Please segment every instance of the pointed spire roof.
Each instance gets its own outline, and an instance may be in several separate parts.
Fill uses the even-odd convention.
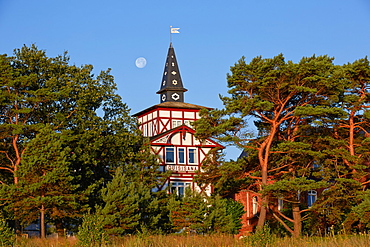
[[[160,90],[156,93],[160,95],[160,103],[171,101],[169,102],[184,102],[183,93],[187,91],[183,86],[177,61],[172,43],[171,42],[168,52],[165,66]]]

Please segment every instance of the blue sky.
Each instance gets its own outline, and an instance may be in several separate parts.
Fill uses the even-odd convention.
[[[320,55],[334,56],[336,65],[355,61],[370,54],[370,0],[282,0],[278,1],[274,0],[185,0],[143,0],[139,1],[109,0],[102,1],[92,0],[0,0],[0,54],[12,55],[13,49],[35,44],[41,49],[46,50],[48,56],[56,56],[68,50],[72,65],[92,64],[97,72],[111,68],[119,93],[134,113],[159,103],[159,97],[156,93],[159,89],[170,39],[169,26],[179,27],[180,34],[173,34],[173,42],[184,86],[189,90],[185,94],[185,102],[211,107],[221,108],[222,104],[217,95],[227,95],[226,76],[230,67],[244,55],[249,62],[255,56],[272,57],[282,52],[287,60],[299,61],[303,56]],[[135,60],[139,57],[146,57],[147,67],[140,69],[135,66]],[[227,157],[235,159],[239,152],[229,148]]]

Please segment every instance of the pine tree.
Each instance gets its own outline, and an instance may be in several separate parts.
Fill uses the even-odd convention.
[[[103,222],[104,220],[101,216],[94,214],[89,214],[91,213],[84,215],[83,220],[78,232],[77,237],[79,241],[77,246],[86,247],[93,247],[104,246],[107,242],[108,244],[108,236],[104,230],[104,226]]]
[[[55,220],[66,217],[72,217],[80,206],[78,202],[81,196],[75,193],[75,187],[72,183],[73,179],[69,172],[69,163],[72,160],[70,148],[63,146],[62,134],[54,132],[50,126],[41,129],[39,134],[27,144],[27,149],[22,158],[22,164],[18,170],[17,174],[20,179],[15,189],[16,193],[13,194],[12,205],[17,211],[16,219],[20,219],[25,226],[40,217],[41,227],[41,237],[45,237],[45,220],[47,215],[50,220]]]
[[[243,205],[237,202],[233,203],[229,202],[225,199],[221,198],[218,194],[209,199],[209,212],[205,220],[206,229],[208,233],[236,234],[241,226],[240,220],[243,213],[244,213],[243,209]],[[239,208],[236,207],[239,205]]]
[[[156,180],[160,177],[154,178],[152,173],[149,177],[145,176],[148,172],[138,169],[134,164],[130,165],[127,164],[123,167],[118,167],[112,180],[112,181],[107,184],[107,187],[102,189],[102,198],[104,203],[103,207],[97,210],[97,214],[104,216],[105,219],[104,224],[105,228],[109,234],[121,235],[137,233],[141,231],[151,231],[155,232],[160,228],[162,223],[160,219],[162,215],[161,208],[159,201],[161,193],[154,193],[153,190],[156,184],[152,179]]]
[[[346,215],[346,218],[343,224],[346,229],[346,232],[365,232],[369,230],[370,228],[370,192],[368,189],[367,191],[360,193],[359,194],[356,199],[350,198],[353,203],[351,203],[352,207],[350,213]],[[359,201],[359,203],[355,203]]]
[[[113,174],[116,167],[134,163],[138,164],[147,162],[148,166],[142,165],[135,167],[142,170],[142,174],[152,174],[153,178],[157,175],[154,155],[149,154],[145,139],[138,128],[138,124],[135,118],[131,117],[129,108],[122,101],[121,97],[115,93],[116,87],[114,79],[109,70],[100,72],[98,76],[93,76],[93,65],[84,65],[80,67],[69,64],[69,58],[66,53],[56,57],[47,57],[45,52],[33,45],[29,47],[23,47],[14,51],[14,56],[0,55],[0,139],[0,198],[11,208],[11,199],[19,196],[16,189],[21,181],[19,170],[23,169],[23,156],[28,152],[29,162],[33,162],[29,155],[35,155],[34,161],[41,154],[27,151],[28,143],[36,137],[40,138],[40,132],[46,126],[50,126],[52,130],[61,135],[63,148],[69,148],[72,160],[68,158],[63,171],[58,171],[71,177],[74,193],[81,196],[77,202],[82,206],[77,208],[75,212],[63,216],[63,210],[53,211],[54,224],[60,233],[71,224],[69,216],[73,217],[86,212],[87,205],[91,208],[102,202],[99,193],[105,182],[111,180]],[[22,213],[13,208],[7,210],[14,213],[16,218],[21,218],[27,222],[35,217],[31,210],[29,220],[23,217]],[[38,146],[39,152],[43,148]]]
[[[212,137],[229,144],[234,144],[245,152],[247,156],[239,163],[240,169],[231,168],[238,173],[238,179],[248,177],[254,180],[253,185],[249,180],[247,185],[242,185],[260,194],[261,198],[261,210],[259,214],[258,229],[262,229],[265,221],[269,203],[268,198],[260,193],[262,187],[267,185],[269,180],[275,181],[288,172],[292,177],[296,176],[306,168],[305,172],[309,172],[313,159],[312,146],[302,141],[302,136],[310,133],[302,133],[300,128],[305,126],[316,116],[335,115],[343,113],[335,107],[330,107],[338,99],[338,95],[343,92],[343,83],[332,58],[325,56],[302,58],[300,62],[296,64],[290,61],[286,62],[282,54],[270,59],[263,59],[257,56],[248,65],[243,58],[231,68],[231,74],[227,76],[230,97],[220,97],[224,104],[224,109],[204,110],[201,113],[202,118],[195,123],[198,138],[202,139]],[[254,136],[248,128],[251,124],[250,118],[254,119],[254,124],[258,131],[258,135]],[[233,161],[220,166],[220,173],[224,170],[223,165],[236,165]],[[298,153],[303,153],[305,157],[302,161]]]

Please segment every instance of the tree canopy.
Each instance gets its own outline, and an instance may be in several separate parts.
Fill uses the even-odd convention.
[[[341,66],[333,65],[333,58],[326,56],[303,57],[298,63],[286,60],[281,54],[271,58],[256,57],[246,64],[244,57],[231,67],[231,73],[227,77],[230,96],[221,96],[224,105],[224,109],[202,110],[201,119],[196,122],[197,137],[203,139],[211,137],[240,148],[243,152],[243,157],[236,161],[225,162],[221,160],[208,164],[202,180],[216,182],[216,186],[223,193],[234,193],[239,189],[247,189],[260,193],[262,207],[259,216],[258,228],[262,230],[273,196],[276,200],[278,194],[286,201],[293,203],[293,221],[295,230],[291,230],[285,222],[287,216],[275,214],[283,225],[296,236],[301,232],[302,213],[309,211],[302,207],[303,202],[297,191],[307,191],[331,186],[339,178],[350,178],[361,182],[365,187],[368,182],[366,172],[369,151],[367,139],[369,121],[367,117],[369,104],[368,90],[370,62],[366,58]],[[312,185],[297,183],[304,178]],[[281,188],[285,188],[286,193],[282,193]],[[230,191],[230,184],[234,185]],[[290,197],[296,194],[295,199]],[[254,134],[253,127],[257,130]],[[215,181],[215,176],[220,178]]]
[[[0,184],[1,198],[7,209],[12,208],[14,219],[25,224],[35,219],[30,212],[39,211],[44,206],[49,219],[55,219],[54,223],[59,230],[65,228],[67,218],[82,215],[85,209],[103,203],[99,191],[112,176],[117,167],[134,166],[141,171],[143,182],[155,184],[159,181],[152,178],[159,173],[148,174],[157,168],[156,158],[150,154],[146,139],[142,136],[135,118],[130,116],[130,110],[115,91],[116,85],[109,69],[94,76],[92,65],[75,66],[70,64],[66,51],[63,55],[51,58],[46,56],[46,52],[33,45],[29,47],[25,46],[14,51],[14,56],[0,55],[0,139]],[[28,214],[27,219],[22,216]]]

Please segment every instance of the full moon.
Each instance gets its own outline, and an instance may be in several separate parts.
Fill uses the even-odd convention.
[[[136,59],[135,64],[138,68],[144,68],[146,65],[146,59],[144,57],[140,57]]]

